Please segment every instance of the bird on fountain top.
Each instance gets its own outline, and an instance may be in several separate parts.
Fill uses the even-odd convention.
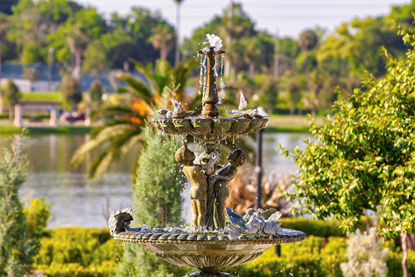
[[[247,106],[247,102],[244,96],[241,91],[240,102],[239,106],[237,110],[232,110],[232,112],[229,111],[225,109],[233,118],[242,118],[246,119],[259,118],[264,118],[269,116],[267,116],[261,115],[258,110],[259,109],[252,109],[246,110]]]
[[[187,116],[193,115],[194,113],[194,111],[186,111],[186,110],[181,104],[181,103],[173,99],[171,100],[172,102],[174,107],[174,111],[170,111],[163,109],[161,109],[157,112],[160,114],[166,117],[167,118],[184,118]]]

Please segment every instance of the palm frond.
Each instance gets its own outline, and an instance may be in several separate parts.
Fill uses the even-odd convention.
[[[84,143],[81,147],[77,149],[73,156],[71,160],[71,164],[75,167],[79,165],[85,158],[86,154],[96,148],[102,145],[107,141],[112,139],[112,138],[120,135],[127,131],[131,128],[128,124],[122,124],[124,125],[118,124],[120,125],[110,126],[102,129],[94,138],[89,141]]]
[[[128,93],[131,91],[127,88],[125,87],[118,87],[116,92],[118,93],[122,93],[120,94],[124,93]]]
[[[91,118],[95,119],[101,116],[109,116],[123,114],[132,114],[134,113],[133,109],[129,106],[125,105],[125,106],[118,105],[116,106],[104,106],[99,108],[91,113]]]
[[[107,171],[112,161],[114,152],[110,151],[101,151],[97,158],[92,161],[89,171],[89,175],[88,177],[92,179],[98,179],[102,173],[108,172]]]
[[[119,73],[116,75],[117,79],[122,80],[127,83],[130,87],[131,88],[129,92],[142,99],[148,102],[152,102],[153,93],[148,87],[145,83],[140,80],[137,79],[131,75],[127,73]]]
[[[129,61],[133,63],[135,65],[137,72],[141,73],[148,82],[149,82],[150,86],[150,87],[153,92],[157,90],[156,84],[151,76],[150,72],[139,62],[134,59],[130,58],[129,57]]]

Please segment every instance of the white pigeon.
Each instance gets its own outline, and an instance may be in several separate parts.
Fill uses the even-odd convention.
[[[281,226],[282,222],[278,222],[279,218],[281,217],[281,213],[277,211],[278,212],[273,213],[265,222],[265,225],[263,229],[264,233],[269,234],[267,235],[277,234],[282,235],[282,230]]]
[[[232,112],[229,111],[225,109],[231,116],[231,117],[238,118],[252,119],[253,118],[263,118],[268,116],[266,116],[260,115],[258,109],[252,109],[246,110],[247,106],[247,102],[242,92],[240,94],[240,103],[238,109],[239,110],[232,110]]]

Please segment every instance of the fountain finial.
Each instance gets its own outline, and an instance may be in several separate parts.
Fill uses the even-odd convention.
[[[202,117],[219,117],[219,111],[217,105],[216,105],[219,101],[216,84],[216,77],[214,73],[215,61],[215,56],[223,54],[227,51],[219,49],[222,47],[222,42],[220,38],[214,35],[207,34],[207,36],[210,46],[205,48],[202,50],[198,50],[198,54],[206,55],[208,57],[207,74],[207,83],[203,98],[204,104],[202,111]]]

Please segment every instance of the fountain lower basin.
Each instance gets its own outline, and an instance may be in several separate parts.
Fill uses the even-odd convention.
[[[158,129],[168,134],[175,135],[191,135],[202,141],[209,142],[215,142],[223,140],[230,135],[237,135],[254,133],[266,127],[268,120],[267,118],[254,118],[250,119],[223,117],[212,118],[196,117],[191,117],[187,118],[153,118],[152,121]]]
[[[171,233],[167,232],[155,233],[150,233],[142,232],[140,228],[115,234],[114,237],[117,241],[134,243],[145,247],[154,252],[159,258],[176,265],[180,266],[195,267],[199,269],[200,273],[193,273],[187,276],[233,276],[226,273],[221,273],[220,270],[225,267],[237,266],[246,263],[255,259],[262,255],[263,251],[275,245],[285,243],[293,243],[302,241],[306,238],[304,232],[283,228],[283,235],[255,236],[249,236],[245,235],[237,239],[232,239],[228,234],[201,234]]]

